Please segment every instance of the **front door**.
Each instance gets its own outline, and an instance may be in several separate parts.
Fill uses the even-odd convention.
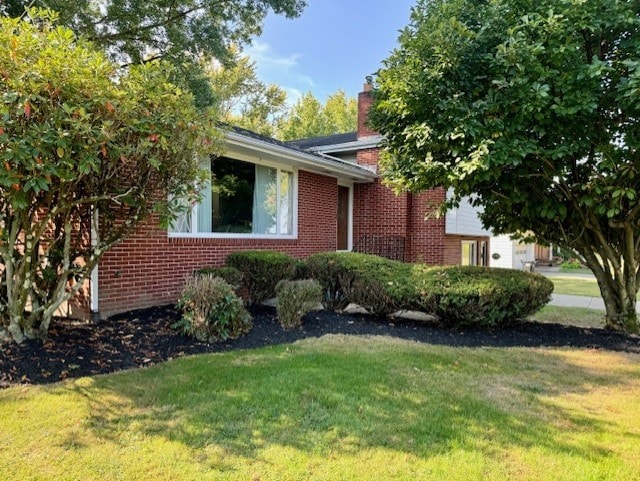
[[[337,219],[337,250],[349,250],[349,244],[348,239],[349,231],[349,195],[350,191],[349,187],[342,186],[338,186],[338,196]]]

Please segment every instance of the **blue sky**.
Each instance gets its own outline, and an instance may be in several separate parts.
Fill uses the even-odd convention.
[[[286,90],[292,103],[305,92],[310,91],[323,103],[327,96],[341,88],[350,96],[355,96],[362,88],[366,76],[375,72],[397,44],[398,31],[409,23],[410,7],[415,4],[415,0],[308,0],[308,5],[301,17],[291,20],[271,14],[265,20],[263,35],[254,39],[253,45],[244,49],[256,63],[259,77],[265,82],[278,84]]]

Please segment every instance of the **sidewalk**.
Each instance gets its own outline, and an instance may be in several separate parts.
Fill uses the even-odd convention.
[[[564,307],[579,307],[600,310],[606,310],[602,298],[594,297],[581,296],[561,294],[552,294],[552,299],[549,305]],[[640,312],[640,300],[636,304],[636,311]]]
[[[602,310],[605,310],[604,302],[601,298],[582,296],[562,294],[557,294],[553,293],[551,302],[548,304],[561,307],[578,307]]]

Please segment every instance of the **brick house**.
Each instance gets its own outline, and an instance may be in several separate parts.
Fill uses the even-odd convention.
[[[366,91],[359,95],[359,123],[357,132],[289,143],[282,142],[239,129],[230,129],[226,134],[224,156],[209,160],[202,166],[211,172],[212,184],[205,189],[202,202],[167,230],[159,227],[156,218],[149,219],[131,236],[106,253],[92,275],[89,304],[93,316],[106,317],[123,311],[170,303],[176,300],[186,275],[203,266],[221,265],[230,252],[253,249],[278,250],[300,259],[321,251],[352,250],[379,254],[408,261],[418,261],[433,264],[489,264],[489,234],[480,227],[475,209],[464,206],[442,218],[427,218],[430,206],[445,199],[445,190],[437,189],[416,195],[404,193],[398,196],[382,184],[376,173],[380,136],[365,126],[366,111],[371,104],[371,93]]]
[[[483,228],[478,217],[478,211],[467,202],[463,202],[459,208],[449,211],[445,216],[438,218],[434,215],[435,207],[445,201],[447,195],[444,189],[434,189],[418,194],[404,193],[398,196],[382,184],[378,176],[374,182],[355,184],[353,190],[353,246],[354,250],[372,253],[413,262],[424,262],[432,265],[455,264],[489,265],[489,237],[491,233]],[[358,127],[356,132],[297,141],[290,143],[307,151],[330,155],[377,171],[380,150],[379,145],[382,138],[378,133],[369,129],[366,124],[366,114],[372,103],[370,84],[365,84],[364,89],[358,96]]]

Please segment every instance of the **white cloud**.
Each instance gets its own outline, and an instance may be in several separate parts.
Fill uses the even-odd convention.
[[[258,75],[264,82],[271,84],[277,84],[287,92],[288,96],[288,102],[291,104],[295,103],[302,95],[305,92],[313,89],[316,85],[312,77],[300,71],[301,65],[299,61],[301,57],[300,54],[282,55],[274,51],[272,47],[267,43],[254,40],[253,44],[246,48],[243,53],[247,55],[255,62]]]
[[[287,92],[287,103],[291,106],[297,102],[304,94],[306,92],[303,92],[295,88],[287,87],[283,89]]]
[[[255,40],[249,47],[245,49],[244,53],[246,53],[262,67],[269,69],[278,68],[290,69],[298,65],[299,54],[295,54],[288,56],[281,56],[274,52],[271,46],[266,43]]]

